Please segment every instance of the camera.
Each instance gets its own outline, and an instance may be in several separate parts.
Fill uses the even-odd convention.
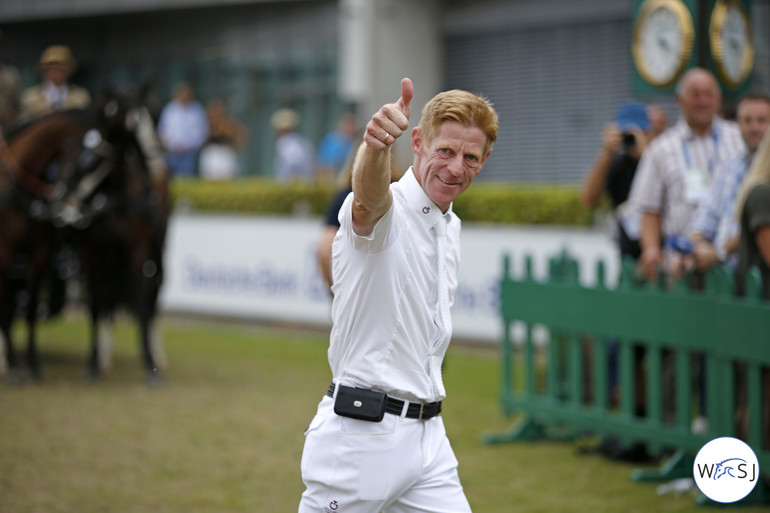
[[[623,148],[627,151],[632,148],[636,145],[636,140],[634,134],[629,132],[624,132],[622,135],[622,142]]]

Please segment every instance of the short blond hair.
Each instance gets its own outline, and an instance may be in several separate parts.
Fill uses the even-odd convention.
[[[485,134],[487,139],[484,149],[484,155],[488,152],[496,140],[499,122],[497,114],[492,104],[488,99],[463,90],[454,89],[437,94],[424,106],[419,124],[420,131],[426,141],[431,141],[438,131],[443,123],[450,121],[456,122],[466,127],[477,127]]]

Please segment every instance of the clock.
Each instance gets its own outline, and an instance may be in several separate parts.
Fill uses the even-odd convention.
[[[672,86],[686,67],[692,55],[694,38],[694,26],[692,17],[686,5],[680,0],[645,0],[641,5],[635,21],[632,39],[632,50],[634,63],[640,75],[647,83],[660,88]]]
[[[751,26],[749,17],[742,3],[734,0],[717,0],[711,15],[709,27],[709,40],[711,52],[717,73],[724,84],[733,89],[739,88],[749,77],[752,71],[754,62],[754,48],[751,37]]]

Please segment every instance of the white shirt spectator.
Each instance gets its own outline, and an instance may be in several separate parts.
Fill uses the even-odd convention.
[[[293,180],[312,180],[315,174],[314,153],[314,149],[312,143],[303,136],[295,132],[288,132],[279,136],[276,142],[275,168],[276,178],[279,182],[289,182]]]
[[[696,135],[682,117],[678,122],[651,142],[642,155],[630,194],[630,201],[644,212],[658,213],[661,217],[661,228],[664,238],[675,235],[686,235],[699,204],[708,195],[708,188],[715,172],[727,158],[746,149],[736,124],[716,117],[709,132],[702,136]]]

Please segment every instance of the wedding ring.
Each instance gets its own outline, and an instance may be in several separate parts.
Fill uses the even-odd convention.
[[[387,132],[383,141],[385,145],[389,144],[389,139],[391,136],[392,135],[388,133]]]

